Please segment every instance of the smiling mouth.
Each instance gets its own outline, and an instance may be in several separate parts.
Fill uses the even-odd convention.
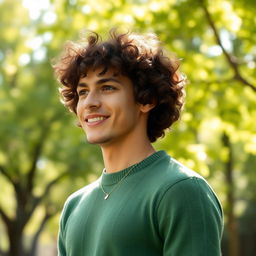
[[[106,117],[100,116],[102,117],[97,117],[86,119],[87,124],[88,123],[92,123],[101,121],[107,119],[107,117]]]

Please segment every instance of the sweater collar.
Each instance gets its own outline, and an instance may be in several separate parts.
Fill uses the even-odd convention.
[[[129,176],[134,174],[150,165],[158,159],[163,157],[167,155],[165,151],[161,150],[154,153],[143,160],[142,161],[117,172],[113,173],[109,173],[103,172],[101,176],[101,184],[105,186],[114,184],[118,182],[131,170],[131,171],[129,174]]]

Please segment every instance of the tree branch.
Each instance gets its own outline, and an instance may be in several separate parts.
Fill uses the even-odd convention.
[[[36,171],[36,164],[42,152],[46,139],[47,135],[48,137],[50,127],[53,122],[60,116],[58,115],[60,114],[56,113],[48,121],[44,122],[46,124],[42,127],[42,131],[37,144],[34,149],[31,167],[30,168],[27,175],[27,191],[30,193],[32,191],[34,184],[34,179]]]
[[[37,197],[34,197],[33,203],[32,205],[31,214],[38,205],[49,193],[52,187],[57,183],[63,178],[67,175],[68,175],[69,171],[65,171],[50,182],[47,185],[44,190],[44,191],[41,196]]]
[[[57,183],[64,177],[69,173],[69,171],[65,171],[67,172],[64,172],[58,176],[46,185],[46,186],[43,193],[39,196],[38,197],[31,195],[29,206],[29,208],[27,207],[25,211],[19,212],[19,208],[17,208],[17,216],[20,218],[22,218],[22,224],[24,227],[29,220],[33,213],[36,208],[49,193],[52,187]]]
[[[29,172],[28,170],[27,179],[27,191],[30,193],[32,191],[34,184],[34,180],[36,169],[36,164],[42,152],[43,147],[45,142],[46,137],[48,133],[48,128],[45,129],[43,126],[43,130],[40,137],[39,136],[38,142],[35,147],[34,149],[32,162]]]
[[[234,79],[235,79],[239,81],[243,84],[250,87],[252,90],[256,92],[256,87],[242,76],[239,70],[239,66],[236,60],[236,57],[228,53],[224,47],[221,41],[220,36],[218,32],[214,22],[208,9],[205,3],[205,0],[199,0],[201,4],[203,10],[205,14],[207,20],[214,34],[217,44],[220,46],[227,61],[233,70],[234,72]]]
[[[54,216],[57,212],[58,211],[50,212],[50,211],[46,209],[45,215],[36,232],[33,238],[30,250],[28,253],[28,256],[31,256],[36,255],[36,251],[38,242],[40,235],[49,219]]]
[[[14,185],[15,183],[11,176],[10,176],[5,168],[5,166],[4,168],[1,164],[0,167],[0,173],[1,173],[9,180],[7,181],[11,181],[9,182]]]
[[[1,249],[0,250],[0,256],[7,256],[7,252],[6,252]]]
[[[0,215],[3,221],[7,228],[8,226],[9,228],[11,221],[11,220],[8,216],[4,211],[1,206],[0,208]]]
[[[225,175],[225,179],[227,187],[227,211],[226,209],[227,217],[227,229],[229,237],[228,249],[229,255],[236,256],[240,255],[239,254],[239,245],[238,228],[235,214],[234,210],[236,201],[235,196],[235,192],[234,169],[234,157],[232,145],[230,138],[228,134],[224,132],[222,136],[222,140],[223,146],[227,149],[228,153],[228,155],[227,159],[224,164]]]

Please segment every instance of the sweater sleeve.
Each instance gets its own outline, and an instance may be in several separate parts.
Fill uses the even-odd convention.
[[[74,197],[72,200],[72,194],[66,201],[63,208],[61,213],[59,225],[58,242],[57,246],[58,248],[58,256],[64,256],[68,255],[66,248],[65,241],[65,234],[66,224],[73,208],[73,205],[74,207],[76,201]]]
[[[223,228],[223,215],[221,206],[216,196],[208,184],[202,179],[196,177],[192,177],[178,182],[166,190],[157,208],[157,215],[159,228],[159,232],[164,244],[163,251],[163,256],[169,256],[173,255],[186,256],[188,255],[193,256],[217,256],[221,255],[221,251],[220,247]]]
[[[58,256],[66,256],[66,252],[64,243],[63,230],[63,226],[62,222],[63,218],[61,218],[59,227],[58,238],[58,245],[57,243],[58,247],[57,245],[58,249]]]

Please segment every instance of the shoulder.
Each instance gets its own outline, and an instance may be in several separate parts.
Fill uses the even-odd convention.
[[[82,201],[89,195],[98,187],[99,181],[97,180],[92,183],[78,190],[70,195],[65,202],[62,212],[61,217],[62,224],[65,225],[66,222],[70,215],[74,210],[80,203]]]
[[[70,202],[79,200],[86,195],[90,193],[97,187],[98,187],[99,181],[100,180],[97,180],[85,186],[71,194],[67,199],[65,203],[65,204]]]
[[[199,176],[189,176],[185,178],[179,179],[175,182],[167,183],[163,189],[161,195],[159,199],[159,205],[164,204],[173,204],[171,205],[184,208],[191,206],[192,204],[204,207],[208,205],[212,205],[218,211],[221,216],[222,214],[222,208],[217,196],[212,188],[206,180]]]
[[[165,163],[166,168],[160,171],[162,186],[159,191],[157,199],[157,203],[155,208],[156,225],[159,231],[160,236],[166,241],[166,254],[171,255],[220,255],[220,245],[223,229],[223,213],[221,205],[214,191],[205,179],[201,176],[183,165],[174,159],[170,158],[169,163]],[[173,242],[173,237],[175,237],[175,242]]]
[[[181,205],[183,208],[185,202],[188,202],[200,205],[209,203],[215,207],[220,215],[222,215],[222,208],[218,199],[214,191],[205,178],[204,178],[196,172],[188,168],[181,163],[175,159],[171,157],[167,155],[159,161],[154,171],[152,171],[153,177],[154,182],[158,182],[158,205],[162,204],[163,202],[168,205],[168,201],[172,205]]]
[[[196,179],[204,181],[207,184],[206,180],[200,175],[196,172],[190,169],[175,159],[166,154],[161,158],[156,161],[155,164],[151,170],[151,176],[155,182],[159,182],[161,185],[162,190],[164,190],[168,189],[182,181]]]

